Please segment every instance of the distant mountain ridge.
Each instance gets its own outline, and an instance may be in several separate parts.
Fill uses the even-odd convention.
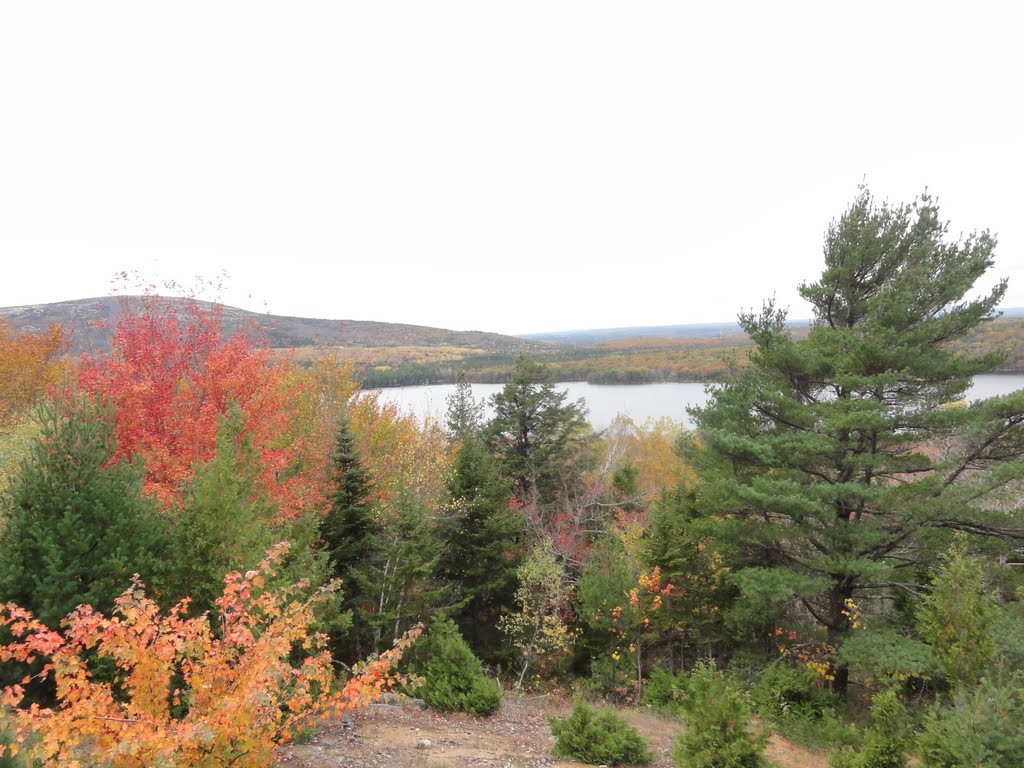
[[[388,322],[306,318],[259,313],[223,305],[223,327],[229,335],[248,326],[263,335],[272,348],[310,347],[315,345],[331,347],[389,347],[408,346],[465,348],[495,354],[540,354],[549,350],[550,344],[501,334],[478,331],[460,331]],[[114,327],[119,315],[153,297],[131,296],[112,296],[0,308],[0,317],[6,318],[17,330],[41,330],[56,322],[71,332],[72,353],[94,350],[105,351],[110,350]],[[215,306],[209,302],[161,296],[159,301],[168,305],[185,307],[188,301],[209,307]]]
[[[556,380],[611,384],[719,380],[746,363],[752,342],[735,322],[580,330],[537,334],[521,337],[475,331],[459,331],[397,323],[276,316],[225,306],[221,308],[225,334],[245,329],[292,360],[303,365],[327,353],[352,364],[356,376],[366,388],[452,383],[463,373],[471,382],[507,382],[517,357],[522,354],[545,363]],[[0,308],[0,319],[6,319],[16,330],[41,330],[56,322],[71,332],[71,353],[110,350],[117,319],[135,305],[154,297],[119,296]],[[955,345],[973,354],[1004,350],[1008,356],[997,372],[1024,372],[1024,308],[1003,309],[1003,318],[979,326]],[[160,303],[183,310],[194,300],[159,298]],[[796,336],[806,333],[808,320],[790,321]]]
[[[726,322],[700,323],[654,326],[636,326],[609,328],[568,330],[527,334],[519,334],[520,338],[531,340],[584,345],[598,344],[626,339],[651,338],[683,338],[728,337],[742,332],[737,321]],[[1024,308],[1015,307],[998,309],[1003,318],[1024,317]],[[806,328],[811,321],[805,318],[786,321],[787,325],[794,328]]]

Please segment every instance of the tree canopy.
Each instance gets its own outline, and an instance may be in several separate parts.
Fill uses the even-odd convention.
[[[913,581],[904,574],[928,559],[928,532],[955,529],[998,537],[1024,537],[1019,515],[1001,506],[998,491],[1021,472],[1024,449],[1024,392],[970,404],[962,402],[972,376],[993,369],[1001,356],[952,351],[949,344],[993,317],[1007,285],[1004,280],[974,299],[967,294],[993,264],[994,238],[985,232],[952,239],[934,200],[925,195],[910,205],[877,204],[866,188],[825,236],[825,268],[819,280],[801,285],[799,294],[811,303],[815,315],[806,338],[796,339],[786,323],[786,312],[768,300],[760,314],[742,313],[739,321],[756,345],[750,367],[713,392],[707,406],[692,410],[701,438],[689,448],[703,478],[702,500],[716,509],[746,548],[748,561],[735,578],[748,598],[795,602],[827,631],[827,647],[838,647],[851,630],[851,601],[893,593]],[[839,664],[830,675],[838,689],[845,689],[847,669]]]

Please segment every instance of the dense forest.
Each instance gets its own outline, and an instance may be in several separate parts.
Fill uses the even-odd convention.
[[[149,296],[115,319],[110,349],[71,356],[64,330],[20,331],[0,326],[0,765],[274,765],[274,747],[307,732],[320,718],[365,705],[386,690],[405,691],[436,709],[488,716],[508,688],[572,690],[585,699],[656,708],[688,722],[674,754],[678,766],[760,767],[768,729],[830,753],[833,768],[904,766],[912,754],[923,766],[1024,766],[1024,391],[970,404],[962,398],[973,376],[1019,363],[1020,349],[1000,349],[1019,321],[994,320],[1006,284],[975,297],[972,287],[993,265],[994,241],[985,233],[952,240],[928,196],[907,205],[878,204],[865,189],[826,234],[824,268],[799,291],[815,310],[809,327],[794,330],[774,303],[739,317],[744,340],[621,340],[556,356],[518,355],[504,373],[487,357],[446,361],[459,382],[443,423],[418,421],[358,389],[372,380],[355,360],[324,353],[301,359],[277,354],[260,328],[226,327],[221,307]],[[584,402],[570,402],[554,383],[603,371],[611,381],[712,377],[722,381],[688,432],[670,421],[640,424],[621,417],[599,434],[590,427]],[[650,752],[612,715],[580,704],[570,719],[552,725],[561,753],[597,763],[647,762]],[[467,380],[503,380],[486,420]],[[721,360],[724,346],[743,351],[729,365]],[[609,751],[594,753],[595,728]]]

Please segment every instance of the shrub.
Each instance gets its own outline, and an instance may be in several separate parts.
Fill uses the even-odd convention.
[[[814,671],[806,667],[796,667],[783,663],[774,663],[765,668],[751,692],[752,700],[761,714],[774,718],[799,710],[803,713],[820,713],[826,704],[825,698],[818,689],[817,682],[820,678]]]
[[[712,663],[700,663],[688,679],[682,707],[687,723],[687,730],[680,735],[672,755],[679,768],[764,768],[768,765],[763,755],[768,733],[755,737],[750,733],[751,715],[746,699],[736,684]]]
[[[917,752],[922,764],[928,768],[951,768],[970,765],[974,768],[1018,768],[1024,764],[1024,731],[1020,728],[1024,720],[1024,690],[1019,677],[1011,682],[985,679],[970,694],[958,696],[952,707],[935,708],[926,718],[923,731],[917,739]]]
[[[596,765],[647,764],[653,761],[654,756],[644,737],[612,708],[607,707],[596,710],[582,702],[577,702],[570,716],[563,721],[549,716],[549,721],[556,743],[553,752],[556,756],[570,758]]]
[[[871,711],[873,726],[866,736],[863,749],[859,753],[848,747],[834,755],[830,762],[830,768],[905,768],[907,763],[906,754],[908,742],[905,710],[893,691],[885,691],[878,694],[873,698]]]
[[[489,715],[499,709],[502,693],[497,683],[485,675],[481,662],[472,652],[453,621],[446,617],[434,618],[418,652],[424,659],[420,668],[423,680],[416,692],[430,708],[442,711],[460,711],[478,715]]]
[[[266,580],[288,545],[275,546],[256,570],[226,575],[223,596],[217,600],[219,633],[212,631],[210,616],[186,617],[186,600],[164,615],[137,583],[115,601],[115,615],[110,618],[82,605],[64,621],[61,633],[52,631],[12,603],[0,607],[0,626],[13,638],[0,648],[0,661],[39,657],[45,660],[44,673],[54,679],[58,700],[53,710],[35,706],[8,710],[16,741],[3,751],[8,756],[49,765],[108,765],[120,768],[148,768],[152,766],[231,765],[240,768],[268,768],[276,763],[275,749],[329,713],[335,714],[376,701],[385,687],[403,682],[389,671],[419,631],[415,629],[386,653],[354,668],[341,690],[328,694],[334,679],[325,637],[311,631],[315,608],[327,593],[296,601],[291,588],[265,589]],[[90,673],[91,659],[113,659],[118,677],[112,684]],[[0,690],[0,702],[13,708],[23,704],[24,692],[19,684]],[[301,661],[294,667],[289,659],[296,646],[303,650]]]
[[[643,689],[643,704],[660,712],[669,713],[677,713],[681,705],[681,699],[684,695],[685,681],[681,676],[673,675],[662,667],[654,667]]]
[[[820,686],[820,675],[806,667],[796,667],[783,663],[775,663],[764,669],[751,691],[751,698],[759,714],[770,720],[775,729],[788,739],[812,748],[860,743],[856,729],[844,722],[835,709],[836,701],[834,695]]]

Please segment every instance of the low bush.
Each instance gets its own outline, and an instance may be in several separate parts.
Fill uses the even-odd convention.
[[[1024,680],[1018,675],[1015,680],[1007,681],[985,679],[970,693],[958,696],[952,707],[937,707],[926,718],[923,731],[917,739],[916,752],[922,764],[928,768],[953,768],[957,766],[970,766],[974,768],[1018,768],[1024,765],[1024,703]]]
[[[843,745],[859,745],[860,737],[856,729],[845,722],[837,710],[836,697],[820,685],[820,675],[806,667],[796,667],[783,663],[776,663],[764,668],[751,690],[751,698],[759,715],[771,722],[775,730],[790,740],[813,749]]]
[[[459,711],[481,716],[493,714],[499,708],[502,694],[497,682],[486,676],[481,662],[472,652],[453,621],[446,617],[438,617],[433,620],[427,633],[416,650],[422,660],[418,666],[423,681],[414,691],[430,708],[444,712]]]
[[[642,701],[644,705],[662,713],[675,714],[679,712],[685,689],[685,675],[673,675],[662,667],[655,667],[651,672],[643,690]]]
[[[687,680],[685,695],[681,701],[687,727],[680,736],[673,752],[673,757],[678,768],[765,768],[768,764],[763,754],[768,738],[767,732],[755,737],[751,732],[751,713],[747,700],[735,682],[729,678],[711,662],[699,664]]]
[[[596,710],[582,702],[577,702],[570,716],[562,721],[550,716],[549,721],[556,742],[553,752],[556,756],[570,758],[596,765],[621,765],[625,764],[644,765],[653,761],[654,756],[647,742],[639,732],[611,708],[607,707]]]
[[[903,768],[907,765],[908,731],[905,710],[893,691],[884,691],[873,698],[871,712],[873,724],[864,741],[863,749],[859,752],[848,747],[832,756],[829,768]]]

